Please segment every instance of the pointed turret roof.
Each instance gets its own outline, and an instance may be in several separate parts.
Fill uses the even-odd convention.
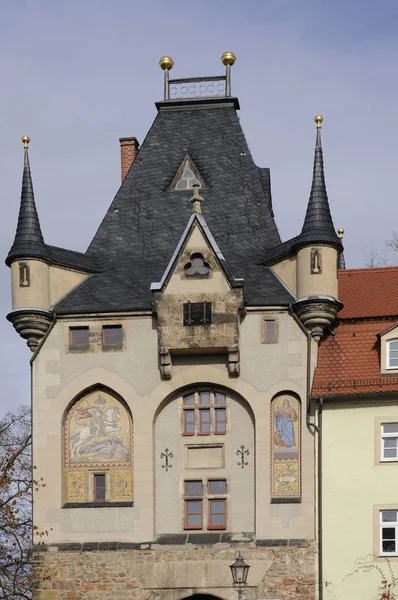
[[[319,115],[314,118],[317,125],[317,130],[311,191],[303,226],[301,233],[298,237],[296,245],[301,245],[315,243],[326,243],[331,244],[340,249],[341,244],[335,230],[330,210],[329,205],[325,182],[323,156],[321,136],[321,125],[323,118]]]
[[[10,265],[13,260],[21,257],[42,258],[49,258],[49,253],[45,244],[35,203],[32,179],[29,161],[29,156],[28,145],[30,140],[26,135],[22,139],[24,146],[24,163],[22,183],[21,201],[16,232],[13,244],[9,252],[5,264]]]

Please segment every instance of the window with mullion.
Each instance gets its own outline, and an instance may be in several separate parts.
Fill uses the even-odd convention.
[[[381,425],[381,461],[394,461],[398,460],[398,423],[387,423]]]
[[[211,390],[201,390],[192,392],[183,397],[183,405],[182,409],[183,415],[182,419],[183,423],[183,435],[200,435],[225,434],[227,429],[227,413],[226,408],[227,406],[225,394]]]
[[[386,511],[380,511],[380,554],[384,556],[396,556],[398,553],[397,541],[398,523],[398,515],[397,511],[392,511],[388,510]]]
[[[226,432],[226,408],[215,408],[214,411],[214,433],[217,434],[225,434]]]

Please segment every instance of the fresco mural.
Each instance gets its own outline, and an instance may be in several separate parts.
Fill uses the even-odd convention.
[[[65,421],[65,467],[110,466],[128,466],[132,464],[132,424],[128,412],[121,402],[109,394],[97,391],[86,396],[73,405],[68,414]]]
[[[271,477],[272,481],[271,490],[272,498],[300,498],[301,494],[301,437],[300,402],[295,396],[288,394],[283,394],[273,399],[271,406]]]

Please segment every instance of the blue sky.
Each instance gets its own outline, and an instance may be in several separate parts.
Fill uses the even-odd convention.
[[[257,165],[271,167],[272,191],[277,223],[283,239],[296,235],[301,227],[310,188],[315,130],[313,115],[324,114],[323,139],[328,192],[335,225],[345,228],[346,265],[361,268],[370,249],[383,253],[385,240],[398,225],[398,207],[396,187],[398,126],[396,112],[398,89],[398,3],[394,0],[371,1],[367,0],[204,0],[200,2],[145,0],[1,0],[0,9],[0,196],[3,213],[0,225],[0,254],[5,257],[14,237],[18,209],[22,169],[22,134],[31,136],[30,154],[36,200],[46,242],[84,252],[119,186],[119,137],[134,135],[142,141],[156,114],[154,102],[162,97],[162,73],[157,64],[161,55],[170,54],[176,63],[171,75],[177,77],[223,74],[220,55],[230,48],[238,57],[232,71],[232,92],[240,98],[240,119]],[[4,318],[0,322],[4,353],[1,366],[2,396],[0,411],[29,401],[29,349]],[[0,267],[0,305],[3,316],[11,309],[8,267]]]

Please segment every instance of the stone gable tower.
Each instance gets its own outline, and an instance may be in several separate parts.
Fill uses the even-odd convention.
[[[325,187],[320,131],[318,127],[312,190],[302,231],[295,239],[282,243],[273,216],[269,169],[255,166],[238,118],[239,102],[231,93],[231,70],[236,58],[230,51],[222,56],[226,74],[215,78],[169,79],[173,61],[167,56],[159,61],[164,73],[164,99],[156,103],[157,115],[141,147],[135,138],[122,138],[123,182],[85,253],[46,245],[40,228],[26,146],[20,213],[15,240],[6,261],[11,268],[13,304],[8,318],[32,350],[33,461],[47,485],[34,495],[34,522],[39,531],[49,530],[48,538],[34,540],[35,600],[176,599],[205,595],[230,600],[235,598],[229,566],[239,553],[250,566],[246,597],[306,600],[315,596],[318,569],[314,466],[314,439],[307,424],[309,390],[320,338],[331,328],[338,310],[337,259],[343,248],[334,230]]]

